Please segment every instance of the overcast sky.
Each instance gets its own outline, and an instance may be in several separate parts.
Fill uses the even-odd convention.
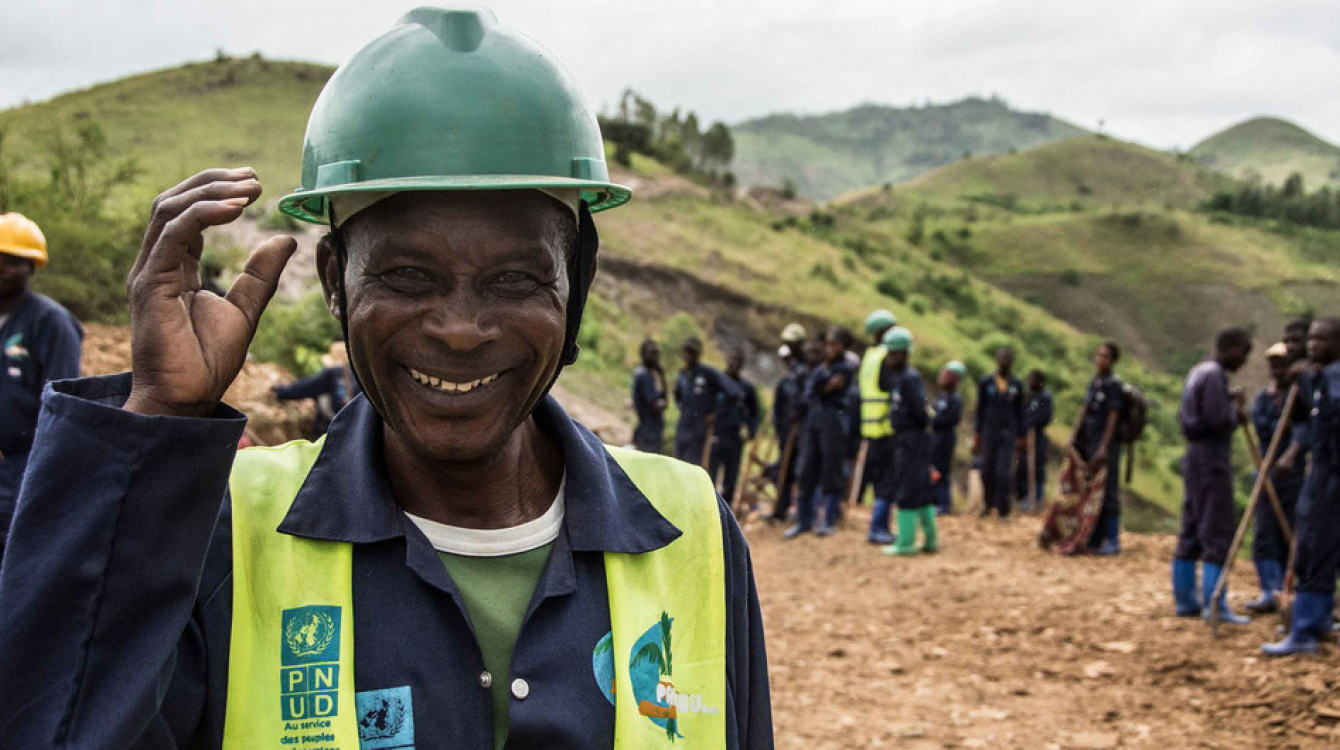
[[[1049,112],[1088,128],[1105,120],[1107,132],[1154,146],[1188,148],[1204,137],[1254,115],[1284,116],[1336,144],[1340,139],[1340,0],[1134,0],[1107,2],[1040,0],[911,2],[904,0],[657,0],[498,0],[490,4],[501,20],[540,40],[572,70],[595,107],[610,106],[629,85],[662,107],[680,105],[706,119],[730,122],[779,111],[822,113],[868,102],[902,105],[950,101],[969,95],[999,94],[1016,107]],[[122,76],[212,57],[217,48],[239,56],[257,51],[268,57],[339,63],[416,3],[325,0],[298,3],[279,0],[40,0],[0,0],[0,109]]]

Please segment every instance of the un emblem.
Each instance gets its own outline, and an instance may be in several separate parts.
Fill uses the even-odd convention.
[[[283,663],[289,664],[338,661],[339,649],[340,608],[331,606],[308,606],[283,611],[283,634],[284,644]]]

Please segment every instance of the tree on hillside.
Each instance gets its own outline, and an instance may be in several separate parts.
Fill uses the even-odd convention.
[[[730,186],[735,180],[728,167],[734,156],[734,141],[729,129],[724,123],[715,122],[704,132],[696,113],[689,111],[682,114],[678,107],[662,115],[650,101],[628,88],[621,95],[615,116],[598,117],[603,136],[615,146],[615,161],[630,167],[632,153],[646,154],[668,165],[677,172],[712,184]]]

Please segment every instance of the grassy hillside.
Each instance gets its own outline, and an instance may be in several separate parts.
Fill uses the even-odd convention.
[[[1314,190],[1324,185],[1340,186],[1340,147],[1325,141],[1293,123],[1278,118],[1260,117],[1237,124],[1199,143],[1190,151],[1190,155],[1207,167],[1241,178],[1257,175],[1268,184],[1280,185],[1294,172],[1302,174],[1307,189]]]
[[[905,181],[970,154],[980,155],[1004,153],[1083,134],[1087,131],[1048,115],[1016,111],[998,99],[969,98],[952,104],[907,108],[865,105],[842,112],[811,116],[783,114],[747,121],[733,127],[736,141],[735,171],[742,184],[782,185],[786,181],[794,182],[800,194],[814,200],[823,200],[862,186]]]
[[[117,197],[118,207],[140,211],[152,196],[206,166],[253,166],[268,186],[271,197],[289,190],[299,182],[302,141],[306,119],[318,93],[334,69],[305,63],[269,61],[256,57],[196,63],[102,84],[45,101],[0,112],[0,128],[6,132],[5,151],[18,159],[18,169],[42,170],[34,155],[53,131],[93,118],[103,129],[111,152],[132,156],[141,173],[130,190]]]
[[[1264,223],[1239,222],[1199,212],[1196,208],[1223,179],[1190,162],[1121,142],[1092,137],[1051,144],[1025,153],[959,162],[901,187],[860,191],[842,198],[837,209],[861,235],[873,239],[920,236],[920,244],[931,256],[956,261],[982,279],[1037,304],[1083,330],[1099,335],[1114,335],[1152,366],[1178,374],[1202,354],[1216,329],[1232,324],[1250,325],[1259,331],[1262,344],[1274,339],[1285,317],[1309,310],[1334,311],[1333,296],[1340,287],[1340,236],[1333,232],[1285,232]]]

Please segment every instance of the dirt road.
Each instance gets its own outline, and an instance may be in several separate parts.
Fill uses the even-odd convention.
[[[747,523],[767,631],[777,743],[779,748],[948,747],[1106,748],[1111,747],[1322,747],[1340,744],[1340,654],[1331,646],[1321,658],[1270,660],[1259,657],[1258,644],[1275,638],[1276,617],[1260,618],[1246,628],[1223,626],[1216,642],[1203,622],[1173,617],[1168,576],[1172,537],[1128,534],[1119,558],[1060,558],[1043,552],[1036,546],[1037,517],[1020,517],[1006,524],[957,516],[941,520],[942,553],[911,558],[888,558],[864,542],[865,513],[861,509],[835,537],[781,541],[779,527]],[[1248,563],[1234,576],[1231,597],[1238,607],[1256,594]]]

